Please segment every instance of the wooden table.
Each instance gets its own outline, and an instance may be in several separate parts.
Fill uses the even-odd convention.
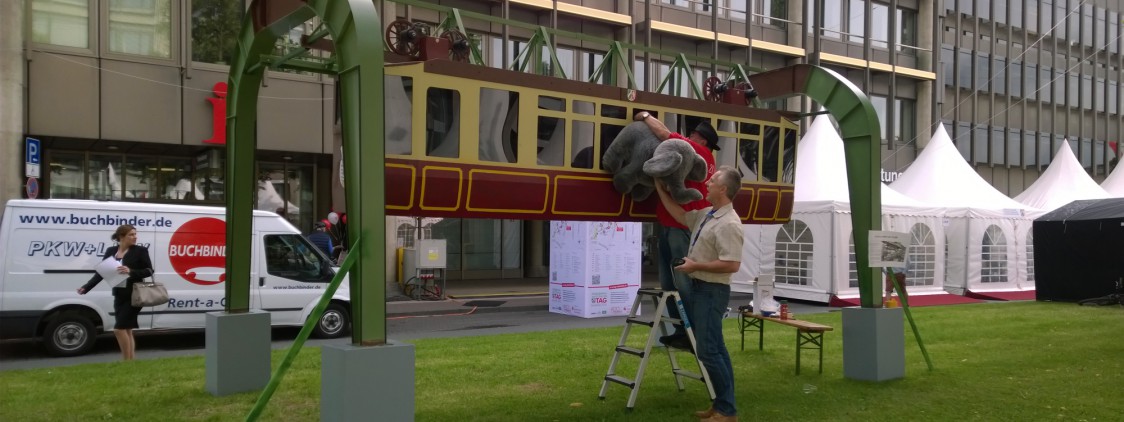
[[[768,321],[796,328],[796,374],[799,375],[801,367],[801,350],[806,349],[814,349],[819,351],[819,373],[822,373],[823,345],[823,332],[832,331],[833,327],[806,321],[791,319],[785,320],[775,317],[766,317],[746,312],[741,312],[741,348],[744,352],[745,331],[759,331],[759,350],[763,350],[764,321]]]

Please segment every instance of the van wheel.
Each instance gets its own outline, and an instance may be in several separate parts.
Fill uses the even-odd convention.
[[[347,333],[350,323],[350,316],[348,310],[342,304],[332,302],[328,306],[318,321],[312,334],[318,338],[335,338],[340,337]]]
[[[46,327],[42,337],[43,343],[49,354],[62,357],[75,356],[87,353],[95,344],[96,336],[94,324],[86,317],[77,313],[63,313],[54,317]]]

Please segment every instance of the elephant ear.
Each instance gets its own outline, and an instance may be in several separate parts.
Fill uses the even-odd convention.
[[[690,145],[684,141],[676,139],[671,139],[661,142],[654,152],[652,157],[644,163],[643,170],[645,174],[655,178],[662,177],[673,174],[678,170],[683,163],[684,156],[681,152],[683,147],[691,149]]]
[[[701,182],[706,180],[708,171],[706,162],[702,157],[695,154],[692,160],[693,164],[686,178],[689,180]]]

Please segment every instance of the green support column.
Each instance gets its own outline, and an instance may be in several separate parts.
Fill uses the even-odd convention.
[[[291,29],[314,16],[313,10],[306,8],[297,8],[277,21],[264,24],[255,22],[254,16],[248,12],[244,19],[235,60],[231,65],[228,85],[227,112],[228,140],[226,163],[226,219],[227,225],[226,240],[227,250],[225,291],[227,300],[226,311],[230,313],[244,313],[250,310],[250,285],[252,242],[252,215],[257,187],[255,160],[256,146],[257,100],[265,68],[259,59],[263,55],[272,52],[276,40]]]
[[[380,345],[386,343],[385,238],[385,186],[383,33],[377,12],[371,0],[321,1],[314,2],[317,10],[331,31],[338,62],[345,177],[345,192],[349,235],[352,240],[363,239],[363,247],[353,253],[361,254],[349,278],[353,318],[352,341],[358,345]]]
[[[858,276],[859,280],[861,306],[865,308],[881,307],[881,296],[880,283],[876,282],[877,270],[866,265],[869,261],[869,231],[881,229],[880,128],[877,116],[868,98],[852,83],[833,71],[813,65],[798,65],[753,75],[749,79],[763,102],[802,94],[823,105],[838,122],[844,143],[846,164]]]

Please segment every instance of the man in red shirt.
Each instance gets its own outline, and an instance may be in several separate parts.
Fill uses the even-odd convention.
[[[687,256],[690,238],[690,228],[678,223],[668,212],[661,200],[657,207],[658,223],[656,227],[659,254],[657,261],[658,272],[662,290],[678,290],[685,308],[690,302],[691,280],[687,273],[673,271],[673,260]],[[670,132],[664,123],[646,111],[641,111],[634,116],[634,120],[644,122],[658,139],[662,141],[672,138],[686,140],[705,161],[707,165],[707,180],[715,171],[715,163],[712,151],[720,150],[717,133],[708,121],[701,122],[685,137],[678,133]],[[703,198],[686,204],[680,204],[685,211],[697,210],[710,206],[706,199],[707,193],[706,180],[698,182],[687,180],[684,186],[699,190]],[[689,350],[689,343],[681,326],[677,326],[674,333],[659,339],[663,344]],[[675,304],[669,304],[669,317],[680,318],[679,312]],[[691,314],[689,309],[686,314]]]

